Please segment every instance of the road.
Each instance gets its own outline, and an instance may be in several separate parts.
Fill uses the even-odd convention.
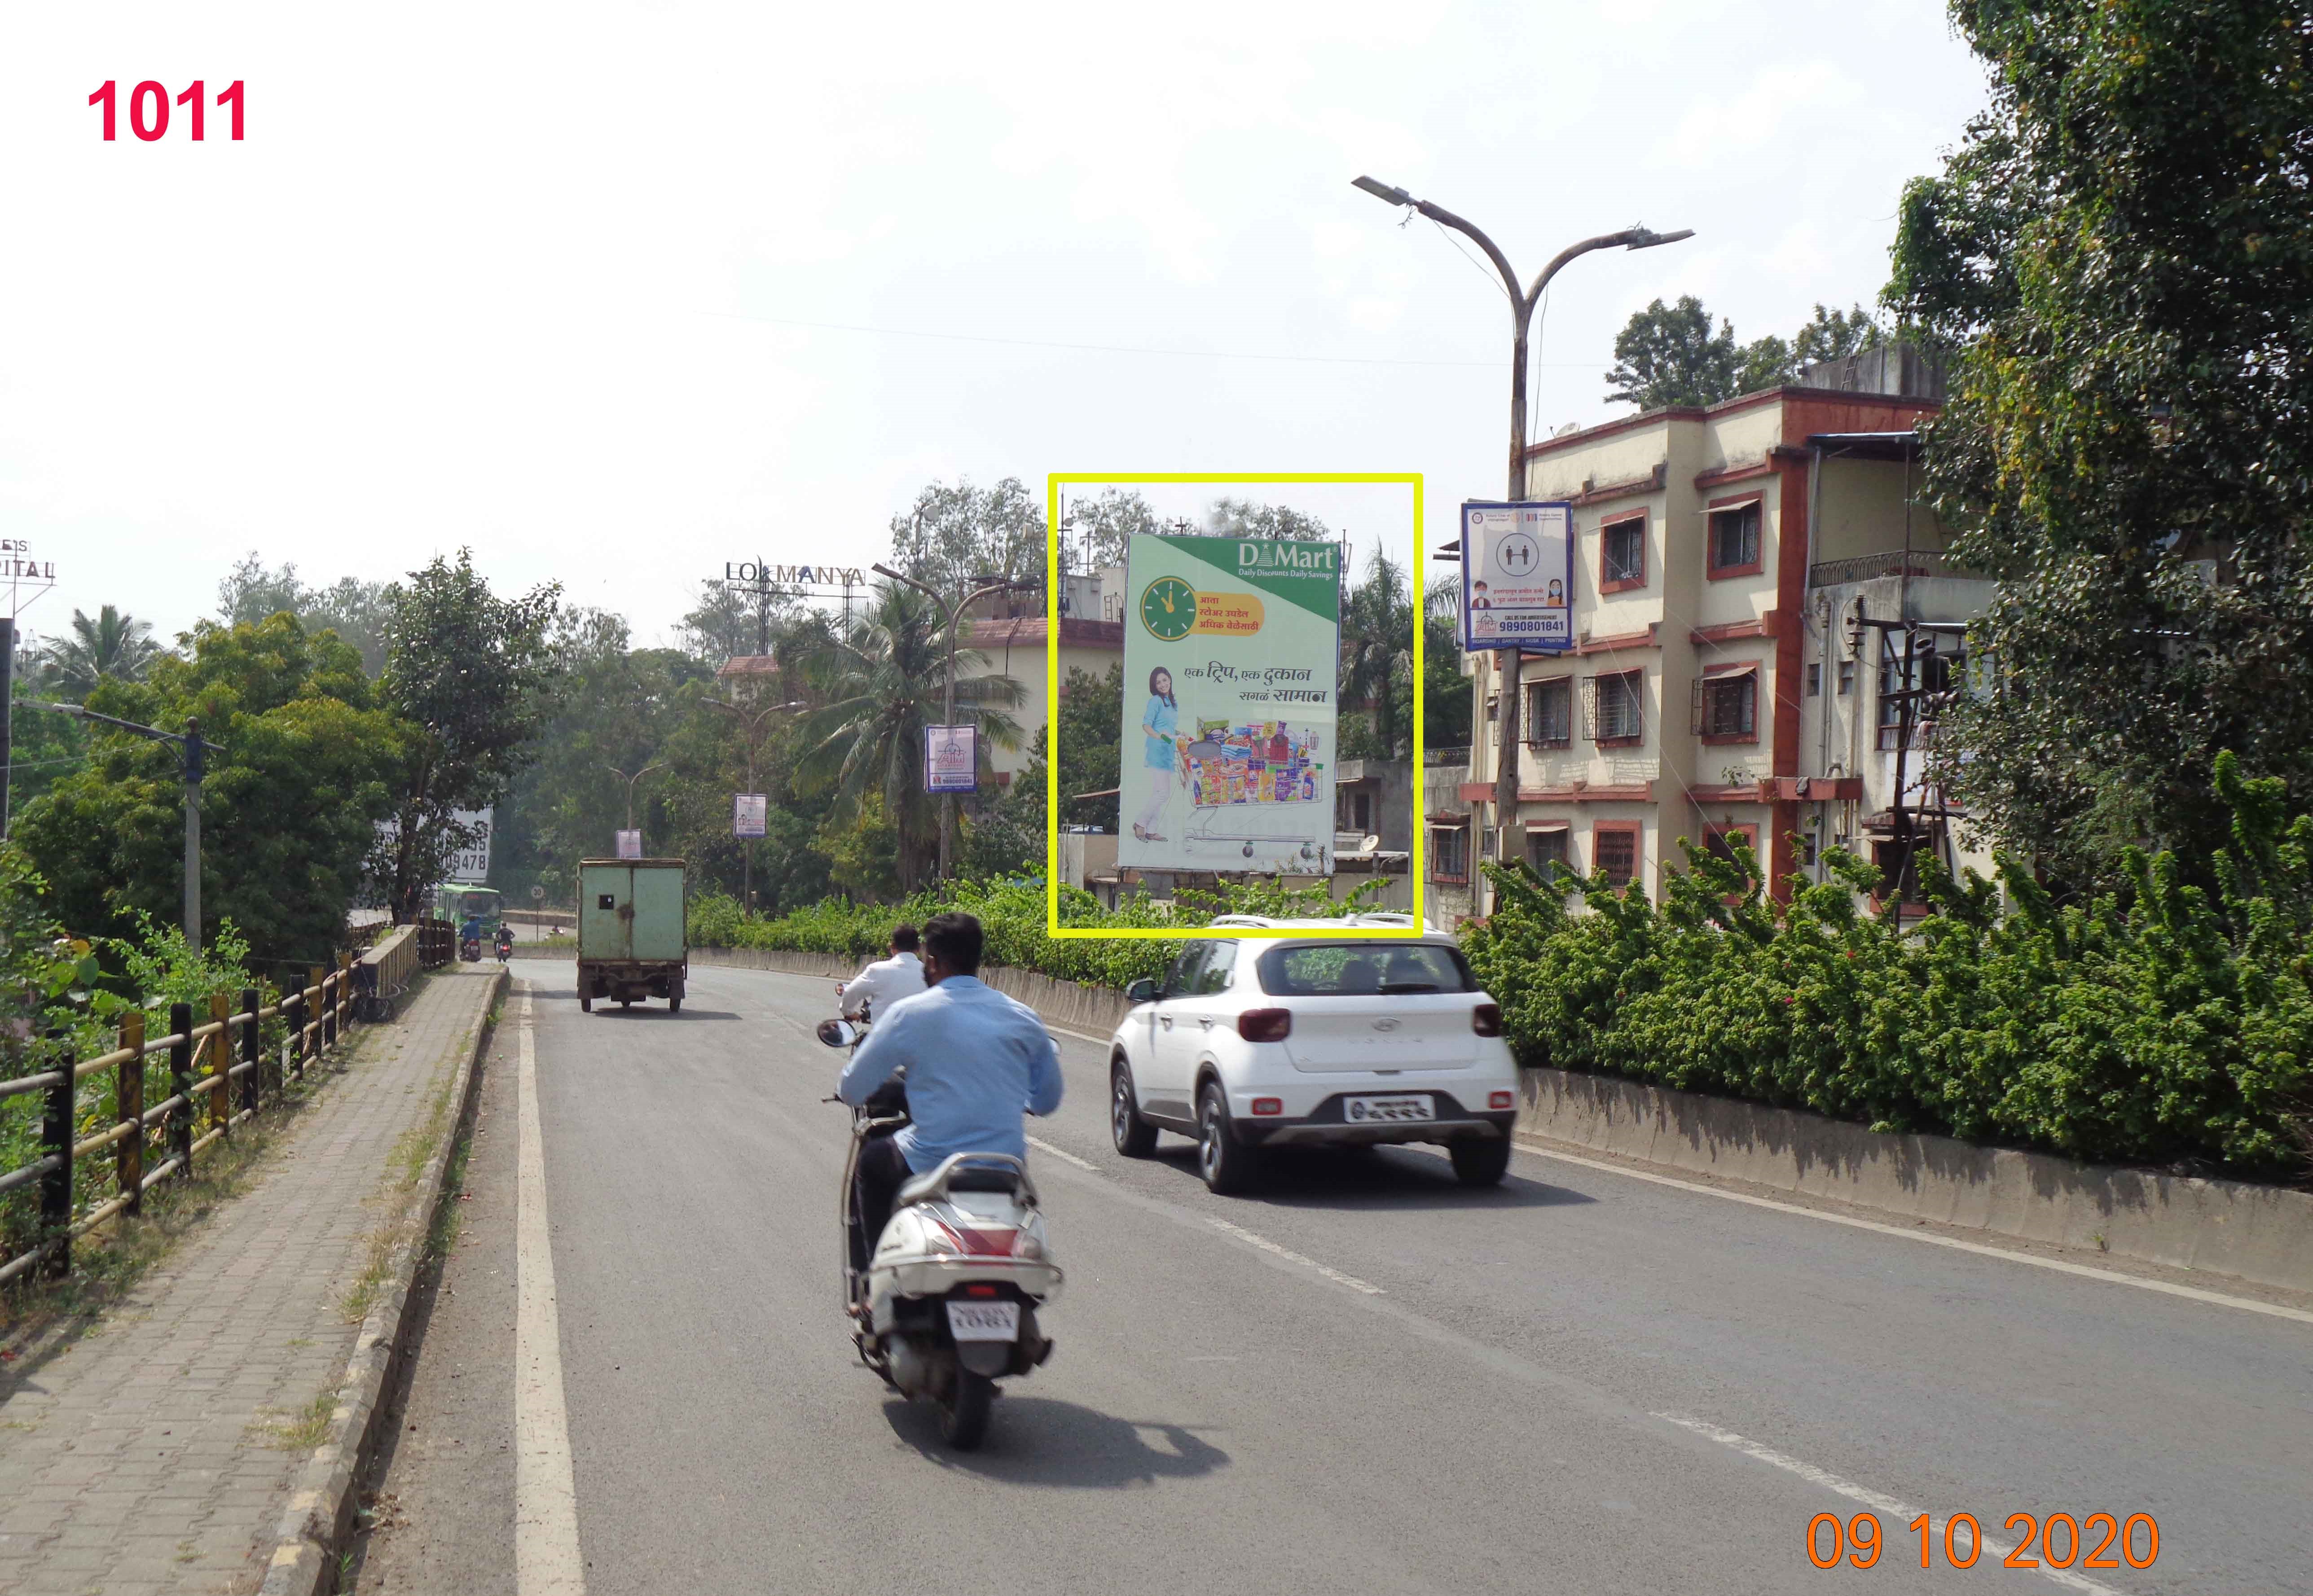
[[[562,964],[517,962],[533,995],[536,1104],[578,1553],[593,1596],[677,1591],[1061,1592],[2014,1591],[2313,1592],[2313,1326],[1823,1222],[1524,1152],[1501,1191],[1465,1194],[1428,1152],[1306,1158],[1245,1200],[1209,1197],[1176,1138],[1152,1162],[1127,1162],[1107,1145],[1103,1049],[1062,1037],[1069,1097],[1032,1155],[1069,1289],[1047,1322],[1060,1348],[1048,1368],[1007,1387],[983,1452],[945,1452],[928,1410],[902,1405],[854,1362],[836,1309],[834,1198],[847,1118],[822,1101],[839,1060],[808,1035],[831,1001],[824,980],[700,968],[683,1011],[578,1012]],[[512,1388],[540,1348],[516,1348],[516,996],[492,1055],[462,1215],[356,1589],[515,1591],[511,1531],[551,1539],[551,1518],[514,1499]],[[2150,1569],[1997,1568],[2017,1513],[2152,1514],[2161,1544]],[[1880,1505],[1886,1550],[1869,1571],[1809,1565],[1808,1521]],[[1971,1570],[1922,1569],[1907,1514],[1973,1513],[1996,1546]]]

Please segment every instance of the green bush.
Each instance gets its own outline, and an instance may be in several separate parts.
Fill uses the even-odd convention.
[[[2270,1179],[2305,1177],[2313,1092],[2313,817],[2288,818],[2280,781],[2244,781],[2229,754],[2216,767],[2217,794],[2231,808],[2233,846],[2212,860],[2217,893],[2181,884],[2175,857],[2130,855],[2131,890],[2083,907],[2057,908],[2027,873],[2003,860],[1999,887],[1972,875],[1958,882],[1922,860],[1924,884],[1938,913],[1906,931],[1890,907],[1874,917],[1856,906],[1879,881],[1874,867],[1836,851],[1825,856],[1831,877],[1780,908],[1765,900],[1755,860],[1739,847],[1731,861],[1687,846],[1688,871],[1670,876],[1660,906],[1595,880],[1543,883],[1520,868],[1489,867],[1500,894],[1497,913],[1464,937],[1473,968],[1504,1008],[1507,1031],[1521,1061],[1809,1109],[1885,1130],[1930,1132],[2110,1162],[2147,1163]],[[1596,912],[1569,913],[1577,894]]]
[[[689,923],[691,944],[827,953],[864,959],[884,953],[892,926],[903,921],[918,924],[943,910],[963,910],[977,915],[984,927],[986,960],[1086,984],[1121,988],[1137,978],[1160,977],[1179,951],[1183,938],[1053,938],[1046,934],[1046,888],[1042,881],[963,881],[925,891],[893,905],[855,906],[831,899],[777,918],[744,916],[736,901],[724,895],[701,895],[692,900]],[[1258,884],[1228,886],[1214,895],[1183,891],[1170,908],[1137,894],[1109,912],[1087,891],[1062,887],[1060,923],[1069,927],[1192,929],[1222,914],[1256,914],[1278,916],[1332,916],[1362,908],[1367,892],[1338,904],[1322,888],[1291,889]]]

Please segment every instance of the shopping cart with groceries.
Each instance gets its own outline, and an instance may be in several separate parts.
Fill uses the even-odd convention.
[[[1276,863],[1314,865],[1314,873],[1330,873],[1331,817],[1316,813],[1322,799],[1328,798],[1321,731],[1277,721],[1238,723],[1200,718],[1195,739],[1183,747],[1183,775],[1192,802],[1192,819],[1183,838],[1184,850],[1192,854],[1206,848],[1236,852],[1249,860],[1265,853]]]

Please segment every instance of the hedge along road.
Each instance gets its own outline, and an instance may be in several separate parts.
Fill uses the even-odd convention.
[[[655,1005],[580,1015],[562,965],[523,962],[533,988],[538,1109],[584,1586],[597,1596],[679,1589],[1083,1592],[1855,1590],[2313,1591],[2304,1491],[2313,1474],[2313,1327],[1757,1208],[1523,1153],[1501,1191],[1465,1194],[1426,1152],[1298,1159],[1248,1200],[1207,1195],[1179,1139],[1137,1164],[1107,1145],[1103,1050],[1063,1036],[1069,1099],[1032,1153],[1069,1288],[1049,1323],[1060,1347],[1050,1367],[1007,1386],[984,1451],[958,1457],[853,1360],[836,1306],[834,1196],[848,1117],[822,1102],[840,1059],[808,1036],[833,1002],[826,980],[700,967],[681,1016]],[[517,1140],[509,1113],[472,1153],[477,1203],[420,1355],[409,1413],[433,1437],[429,1455],[405,1446],[383,1486],[414,1522],[392,1535],[471,1537],[423,1561],[512,1575],[506,1534],[540,1534],[506,1485],[501,1512],[429,1514],[428,1455],[473,1458],[511,1443],[514,1294],[488,1192],[512,1187]],[[2153,1516],[2161,1545],[2150,1569],[2002,1570],[2014,1513]],[[1888,1539],[1875,1568],[1817,1572],[1806,1558],[1809,1520],[1878,1510]],[[1972,1570],[1922,1569],[1908,1515],[1973,1513],[1995,1546]]]

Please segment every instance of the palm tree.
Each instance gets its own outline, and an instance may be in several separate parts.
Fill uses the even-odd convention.
[[[1385,759],[1397,757],[1397,731],[1394,688],[1401,670],[1410,672],[1412,644],[1412,610],[1406,569],[1376,548],[1364,580],[1350,592],[1344,618],[1341,697],[1344,706],[1376,704],[1375,731]]]
[[[937,846],[937,810],[924,788],[925,727],[941,722],[946,671],[945,636],[936,607],[912,589],[879,583],[866,610],[848,625],[817,613],[799,628],[788,646],[805,680],[805,691],[820,706],[802,716],[797,777],[806,787],[833,786],[841,807],[852,812],[868,794],[879,794],[900,834],[900,880],[910,890],[921,881]],[[986,655],[963,648],[957,653],[956,722],[978,725],[982,744],[1016,750],[1022,741],[1019,725],[1006,711],[1025,697],[1019,684],[1008,676],[986,671]]]
[[[75,609],[71,624],[72,636],[49,644],[40,676],[43,684],[64,698],[77,702],[84,699],[105,676],[122,680],[140,680],[163,651],[151,640],[152,627],[107,603],[94,620]]]

